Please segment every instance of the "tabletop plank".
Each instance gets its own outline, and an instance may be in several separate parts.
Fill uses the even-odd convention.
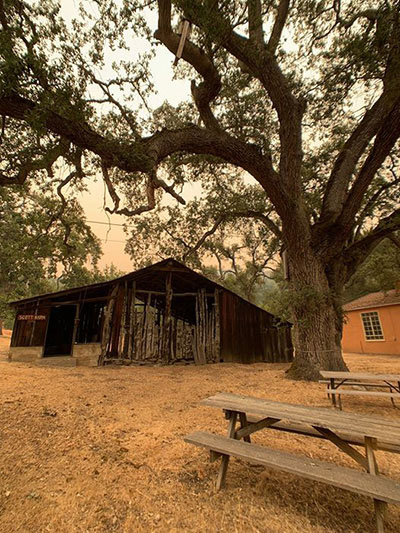
[[[277,402],[270,400],[229,393],[220,393],[199,402],[204,405],[255,415],[276,418],[290,422],[297,422],[313,426],[317,426],[340,432],[348,433],[363,437],[368,436],[390,444],[400,444],[400,423],[387,419],[370,417],[356,413],[347,413],[334,411],[328,408],[321,408]]]
[[[376,381],[376,380],[389,381],[393,381],[400,382],[400,375],[392,374],[376,374],[368,373],[346,372],[323,371],[319,371],[323,378],[345,379],[366,380]]]

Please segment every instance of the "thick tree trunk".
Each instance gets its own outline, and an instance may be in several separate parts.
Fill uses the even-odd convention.
[[[294,323],[293,332],[293,341],[295,349],[295,359],[288,372],[289,376],[295,379],[316,380],[320,378],[319,370],[328,370],[343,371],[347,370],[341,351],[342,318],[340,302],[342,286],[338,280],[328,279],[323,263],[310,249],[302,249],[299,254],[299,247],[296,253],[289,253],[291,297],[292,314]]]

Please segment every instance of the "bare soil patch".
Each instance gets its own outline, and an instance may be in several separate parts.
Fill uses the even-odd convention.
[[[181,437],[197,428],[225,434],[225,421],[217,410],[199,406],[199,400],[218,391],[237,392],[284,401],[324,407],[330,407],[322,385],[288,381],[284,376],[287,365],[279,364],[183,366],[170,367],[74,368],[41,368],[31,365],[6,362],[5,353],[8,339],[0,340],[0,433],[0,532],[7,532],[219,532],[366,532],[375,530],[372,500],[286,474],[263,470],[235,460],[231,461],[225,490],[215,494],[214,487],[218,463],[209,464],[206,452],[185,444]],[[350,460],[328,443],[303,437],[278,434],[267,430],[256,435],[253,441],[345,465],[353,466]],[[400,411],[394,410],[386,399],[344,397],[345,410],[400,420]],[[352,370],[400,373],[400,357],[375,357],[348,356],[347,362]],[[400,481],[400,456],[379,452],[378,459],[383,472]],[[389,506],[386,523],[388,532],[399,531],[400,507]]]

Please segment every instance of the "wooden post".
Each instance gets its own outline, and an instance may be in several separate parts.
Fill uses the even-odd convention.
[[[121,325],[123,314],[124,290],[122,286],[118,285],[115,301],[114,309],[113,318],[111,325],[111,336],[110,355],[113,357],[119,357],[119,345],[121,329]]]
[[[101,351],[98,362],[98,367],[104,364],[105,357],[108,355],[108,350],[109,346],[112,322],[113,311],[114,305],[118,290],[118,285],[116,284],[113,289],[111,293],[109,301],[106,309],[102,334],[101,343]]]
[[[130,317],[129,324],[128,347],[128,351],[129,357],[132,361],[135,350],[135,336],[136,314],[136,306],[135,308],[136,300],[136,282],[133,280],[130,295],[131,300],[129,301],[130,307]]]
[[[194,359],[196,364],[200,364],[199,349],[199,338],[198,340],[199,334],[199,320],[198,305],[198,301],[199,295],[197,294],[195,298],[195,322],[193,338],[193,347]]]
[[[140,351],[140,358],[143,360],[147,358],[147,345],[148,327],[151,299],[152,295],[150,291],[147,296],[147,300],[145,302],[143,315],[142,320],[141,334]]]
[[[201,296],[200,300],[201,304],[201,320],[202,322],[201,335],[202,349],[201,347],[202,355],[202,362],[203,364],[207,363],[207,321],[206,300],[205,289],[201,289]]]
[[[142,358],[143,346],[142,347],[143,341],[143,330],[146,308],[145,310],[146,304],[144,303],[142,310],[143,311],[137,314],[135,341],[136,350],[135,355],[135,359],[139,360]]]
[[[202,295],[199,289],[197,299],[197,314],[196,319],[197,347],[198,363],[203,364],[203,332],[202,299]]]
[[[215,325],[215,361],[219,363],[221,359],[220,340],[220,312],[219,301],[220,293],[218,288],[216,288],[214,293]]]
[[[129,349],[130,331],[130,324],[131,302],[131,287],[128,287],[127,281],[125,281],[125,308],[124,331],[124,337],[123,341],[122,354],[123,358],[127,358]]]
[[[375,475],[379,475],[378,467],[376,461],[374,453],[374,448],[376,448],[376,439],[369,437],[365,437],[365,442],[366,456],[368,464],[368,470],[370,474]],[[375,499],[374,500],[375,515],[377,528],[378,533],[384,533],[384,514],[386,506],[385,502]]]
[[[29,346],[32,346],[32,343],[35,329],[36,325],[36,319],[35,319],[34,319],[32,327],[32,329],[30,337]],[[34,316],[36,317],[38,313],[39,304],[39,300],[37,300]]]
[[[81,303],[80,305],[81,297],[76,305],[76,308],[74,322],[74,327],[72,336],[71,351],[71,355],[73,355],[74,347],[78,330],[80,318],[80,313]]]
[[[168,272],[166,279],[166,293],[165,298],[164,319],[162,337],[162,351],[161,355],[162,359],[165,363],[168,363],[170,359],[170,331],[171,313],[172,293],[173,295],[172,286],[172,272]]]
[[[153,355],[153,343],[154,331],[155,315],[153,307],[151,305],[151,295],[149,293],[147,303],[146,321],[145,336],[145,358],[151,359]]]

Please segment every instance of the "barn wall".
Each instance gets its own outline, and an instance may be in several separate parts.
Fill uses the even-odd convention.
[[[42,357],[42,353],[43,347],[41,346],[19,346],[17,347],[10,347],[8,356],[10,361],[21,362],[32,362],[37,360]]]
[[[223,291],[220,296],[221,318],[221,357],[224,362],[232,362],[250,363],[259,362],[288,362],[292,360],[293,352],[290,334],[290,328],[286,326],[274,327],[274,317],[268,313],[245,301],[231,293]]]
[[[11,342],[11,347],[38,347],[43,346],[48,319],[49,311],[47,307],[32,304],[30,307],[22,307],[18,309],[15,317]],[[36,318],[40,318],[40,320],[36,320]]]
[[[194,272],[173,260],[167,260],[111,282],[42,296],[37,300],[15,302],[18,306],[18,312],[26,316],[17,320],[11,346],[32,348],[37,345],[41,349],[45,340],[51,306],[76,305],[78,310],[75,319],[72,337],[74,359],[80,364],[93,364],[100,352],[100,362],[114,358],[135,361],[157,359],[168,363],[190,359],[199,364],[208,362],[231,361],[246,363],[259,362],[279,362],[292,360],[292,348],[290,330],[287,326],[275,327],[273,316]],[[34,357],[35,350],[19,350],[20,354],[27,353],[26,357]]]
[[[87,344],[74,344],[73,349],[72,355],[76,360],[77,366],[97,366],[99,357],[101,352],[101,343],[89,343]]]

